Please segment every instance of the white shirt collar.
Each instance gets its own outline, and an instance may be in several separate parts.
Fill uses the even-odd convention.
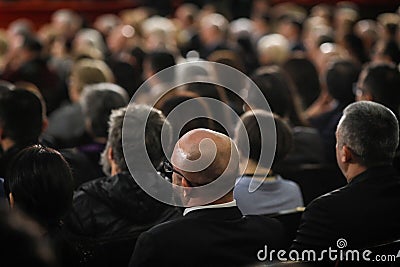
[[[236,200],[233,200],[233,201],[220,204],[207,205],[203,206],[196,206],[188,208],[185,209],[183,213],[183,217],[184,216],[190,212],[195,210],[206,209],[224,208],[229,207],[233,207],[237,206],[236,204]]]

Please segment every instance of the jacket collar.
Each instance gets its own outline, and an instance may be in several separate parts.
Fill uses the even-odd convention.
[[[396,170],[390,165],[382,165],[384,166],[379,166],[368,168],[367,170],[360,174],[354,177],[347,185],[351,186],[370,179],[374,179],[378,177],[397,176],[398,176],[398,174]]]
[[[186,214],[184,218],[196,218],[214,220],[234,220],[239,219],[243,217],[243,215],[236,205],[232,207],[227,207],[212,209],[202,209],[194,210]]]

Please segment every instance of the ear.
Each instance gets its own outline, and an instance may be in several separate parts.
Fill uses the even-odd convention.
[[[112,147],[109,147],[107,153],[107,158],[110,162],[113,161],[113,151]]]
[[[43,119],[42,126],[42,133],[46,131],[48,127],[49,123],[47,117]]]
[[[373,97],[372,96],[369,92],[365,92],[364,95],[365,93],[364,100],[369,101],[373,101]]]
[[[9,203],[11,208],[14,208],[15,203],[14,198],[11,192],[9,194]]]
[[[182,179],[181,182],[181,186],[183,187],[190,188],[191,186],[187,183],[186,179]]]
[[[344,163],[348,163],[352,161],[354,157],[353,158],[353,154],[349,147],[348,147],[345,145],[344,145],[341,150],[340,157],[341,162]]]

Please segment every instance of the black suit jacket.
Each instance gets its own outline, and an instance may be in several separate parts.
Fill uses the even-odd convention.
[[[243,216],[238,207],[228,207],[215,209],[205,209],[192,211],[182,218],[161,224],[142,234],[137,241],[135,250],[130,262],[130,267],[137,266],[243,266],[257,261],[257,252],[267,245],[269,250],[280,248],[284,239],[283,229],[278,221],[260,216]]]
[[[311,249],[324,249],[330,246],[334,249],[338,249],[336,243],[339,238],[344,238],[347,242],[347,248],[366,248],[377,244],[395,240],[400,238],[400,178],[396,171],[391,166],[383,166],[371,168],[352,179],[349,184],[337,190],[331,192],[318,198],[309,204],[303,214],[298,232],[293,244],[292,248],[298,250]]]

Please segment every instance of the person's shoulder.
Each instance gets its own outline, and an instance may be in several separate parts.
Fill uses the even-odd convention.
[[[253,225],[257,226],[257,225],[263,228],[267,228],[273,231],[283,231],[282,225],[277,219],[271,218],[265,215],[244,215],[242,219]]]
[[[161,233],[168,232],[172,232],[172,234],[175,230],[173,229],[178,229],[182,227],[182,226],[189,225],[196,221],[197,220],[187,217],[183,216],[158,224],[151,228],[146,232],[148,232],[155,235]]]
[[[340,208],[340,203],[350,195],[351,195],[351,190],[348,186],[344,186],[342,187],[325,194],[318,197],[312,201],[307,205],[306,210],[306,211],[315,210],[313,209],[334,210]]]

